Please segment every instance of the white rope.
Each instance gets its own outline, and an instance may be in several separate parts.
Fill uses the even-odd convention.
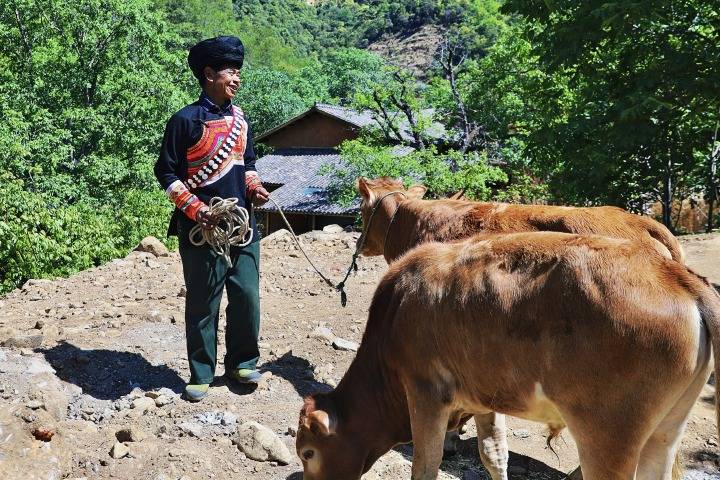
[[[213,197],[209,204],[210,213],[219,220],[216,225],[209,229],[204,228],[199,224],[194,226],[189,233],[190,242],[196,246],[201,246],[207,243],[216,253],[224,258],[228,265],[233,265],[230,256],[231,246],[243,247],[248,245],[252,239],[253,233],[250,223],[250,216],[247,209],[237,206],[238,198],[223,199],[218,197]]]

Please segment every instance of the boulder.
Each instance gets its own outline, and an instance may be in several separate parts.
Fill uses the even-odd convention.
[[[147,438],[147,434],[144,430],[139,427],[135,426],[129,426],[131,427],[126,427],[119,430],[115,433],[116,439],[120,442],[140,442]]]
[[[325,341],[330,344],[335,341],[336,337],[328,327],[323,326],[319,326],[315,328],[311,334],[311,337],[319,338]]]
[[[256,422],[248,421],[239,426],[237,435],[234,442],[243,453],[250,459],[263,462],[274,461],[282,465],[286,465],[292,462],[292,456],[288,448],[276,434],[271,429]]]
[[[350,341],[336,336],[332,343],[333,347],[338,350],[351,351],[356,352],[360,346],[356,342]]]
[[[285,229],[280,229],[264,237],[261,241],[261,245],[267,245],[276,243],[281,242],[291,241],[291,235],[289,231]]]
[[[33,335],[18,335],[11,337],[4,341],[2,345],[9,348],[38,348],[42,345],[43,339],[43,335],[39,334],[35,334]]]
[[[111,449],[109,453],[112,458],[117,459],[123,458],[129,454],[129,450],[127,446],[120,442],[116,442]]]
[[[332,224],[324,227],[323,227],[322,231],[325,233],[332,234],[336,234],[341,233],[345,230],[340,226],[336,224]]]
[[[169,256],[169,252],[165,245],[156,238],[152,236],[149,236],[142,239],[140,243],[135,247],[133,251],[144,252],[150,253],[157,257],[162,257]]]

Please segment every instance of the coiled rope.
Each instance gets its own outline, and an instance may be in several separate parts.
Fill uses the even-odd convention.
[[[253,233],[250,224],[250,216],[248,210],[237,205],[238,199],[233,197],[225,199],[218,197],[213,197],[209,204],[210,213],[218,220],[217,224],[211,228],[203,228],[200,224],[193,226],[189,233],[189,241],[196,246],[201,246],[207,243],[216,253],[224,258],[229,267],[233,264],[229,254],[233,246],[242,247],[246,246],[250,243]]]
[[[189,232],[190,241],[193,245],[200,246],[206,243],[231,266],[230,249],[234,246],[243,247],[249,244],[252,238],[252,230],[250,226],[250,214],[245,208],[237,206],[238,198],[223,199],[218,197],[213,197],[209,205],[210,211],[218,220],[217,224],[210,229],[206,229],[199,225],[195,225]],[[357,260],[362,250],[371,226],[373,219],[383,200],[389,196],[397,194],[407,198],[406,193],[399,191],[393,191],[382,196],[376,203],[372,211],[367,224],[358,241],[349,267],[342,281],[336,284],[316,267],[302,246],[290,223],[279,205],[273,198],[267,199],[274,204],[287,227],[296,245],[311,266],[327,285],[337,290],[341,296],[341,304],[344,308],[347,303],[347,295],[345,291],[345,284],[351,273],[357,271]],[[391,219],[391,225],[397,213],[397,208]],[[389,231],[389,226],[384,239],[386,244]]]

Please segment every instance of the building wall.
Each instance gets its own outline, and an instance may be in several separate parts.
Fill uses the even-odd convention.
[[[262,141],[276,149],[293,148],[336,148],[345,140],[358,138],[358,131],[344,122],[313,111],[306,117],[274,133]]]

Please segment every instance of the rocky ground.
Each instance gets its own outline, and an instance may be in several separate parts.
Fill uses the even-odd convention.
[[[333,387],[351,362],[364,326],[372,292],[386,265],[382,259],[361,259],[359,272],[348,283],[348,307],[341,309],[338,295],[319,280],[286,236],[276,235],[263,240],[261,266],[263,383],[255,391],[240,389],[218,378],[206,401],[193,405],[178,398],[186,378],[183,311],[184,291],[179,256],[148,245],[151,252],[132,252],[126,257],[66,279],[32,281],[0,299],[0,479],[116,478],[137,480],[218,479],[301,479],[301,466],[294,454],[294,438],[302,395]],[[557,456],[545,445],[545,426],[510,419],[511,479],[560,479],[577,465],[577,454],[570,435],[566,433],[553,444]],[[696,404],[682,447],[687,479],[720,478],[717,439],[712,405],[714,388],[709,384]],[[321,269],[338,280],[347,267],[357,234],[312,232],[301,239]],[[472,423],[459,443],[459,454],[443,463],[441,479],[485,480],[477,455]],[[720,282],[720,236],[696,236],[683,239],[691,266]],[[412,449],[404,446],[386,454],[364,478],[378,480],[409,478]]]

